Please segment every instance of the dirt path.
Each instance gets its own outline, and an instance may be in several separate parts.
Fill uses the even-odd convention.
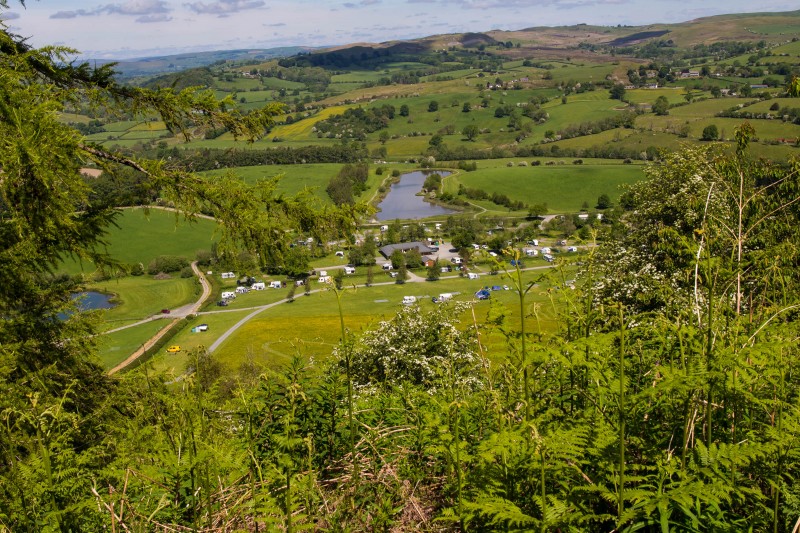
[[[168,315],[172,320],[126,359],[108,371],[108,374],[111,375],[125,368],[134,362],[153,346],[169,331],[179,323],[181,319],[192,314],[197,314],[199,310],[211,294],[211,286],[205,276],[199,269],[196,261],[191,264],[192,269],[198,278],[202,288],[202,293],[198,300],[192,303],[181,306]],[[141,321],[108,331],[103,334],[105,334],[136,326],[150,321],[168,317],[164,315],[155,315]]]

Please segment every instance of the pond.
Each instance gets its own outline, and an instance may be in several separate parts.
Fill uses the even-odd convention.
[[[424,201],[424,197],[417,195],[421,190],[427,175],[434,171],[415,171],[401,175],[398,183],[392,185],[388,194],[378,206],[380,210],[376,215],[376,219],[382,221],[398,219],[420,219],[435,216],[447,215],[458,212],[447,208]],[[442,177],[449,176],[449,172],[438,172]]]
[[[116,305],[110,302],[112,296],[110,295],[94,291],[88,291],[84,292],[76,293],[71,296],[73,300],[79,300],[79,306],[80,310],[84,311],[113,308]]]

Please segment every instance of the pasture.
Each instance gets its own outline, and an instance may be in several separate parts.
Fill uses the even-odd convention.
[[[213,353],[216,359],[233,371],[248,360],[272,366],[281,365],[296,355],[323,361],[329,357],[340,338],[339,315],[336,296],[332,291],[323,290],[306,296],[299,294],[293,303],[283,303],[262,311],[239,329]],[[437,308],[429,299],[443,292],[456,293],[455,300],[472,301],[474,292],[485,286],[509,284],[509,280],[502,275],[483,275],[478,281],[457,277],[444,278],[434,282],[376,285],[345,290],[341,299],[346,329],[355,333],[362,331],[378,321],[390,318],[400,309],[403,296],[411,295],[418,296],[420,309],[427,311]],[[166,354],[153,361],[157,368],[173,368],[177,374],[183,371],[188,360],[187,350],[201,345],[208,346],[229,327],[246,315],[247,311],[202,313],[195,321],[209,324],[209,332],[193,333],[187,327],[170,342],[186,349],[178,354]],[[535,303],[541,304],[539,325],[533,317],[528,319],[529,328],[552,328],[553,309],[548,307],[546,289],[552,284],[542,279],[552,269],[525,271],[522,279],[540,282],[527,299],[530,310]],[[508,308],[508,323],[512,328],[519,320],[517,295],[512,291],[493,291],[491,300],[474,302],[475,319],[480,327],[485,323],[487,314],[498,302]],[[484,343],[490,345],[490,357],[502,358],[507,356],[501,339],[484,337]],[[472,311],[468,311],[462,318],[463,328],[473,327]]]
[[[106,369],[112,368],[123,361],[138,349],[149,339],[168,323],[163,320],[154,320],[139,325],[112,333],[101,335],[97,337],[99,363]]]
[[[563,213],[578,212],[585,201],[592,207],[600,195],[607,194],[615,203],[621,193],[620,185],[633,183],[643,178],[641,167],[636,165],[610,164],[592,165],[594,164],[512,167],[485,166],[479,161],[477,170],[473,172],[462,172],[445,180],[446,191],[455,192],[461,183],[466,187],[482,189],[490,194],[495,192],[506,195],[513,200],[520,200],[530,205],[547,203],[549,213]]]
[[[173,309],[196,300],[199,295],[199,284],[196,278],[181,278],[176,275],[170,279],[162,280],[155,280],[152,276],[145,275],[141,276],[131,276],[94,283],[89,286],[89,290],[95,290],[114,295],[115,308],[103,311],[106,329],[112,329],[156,315],[163,309]]]
[[[110,227],[104,241],[108,242],[104,251],[113,258],[125,264],[134,264],[141,263],[146,267],[151,260],[160,255],[179,255],[193,261],[197,250],[210,249],[214,240],[215,222],[200,217],[192,222],[186,221],[184,217],[173,212],[155,208],[148,209],[132,208],[121,210],[116,219],[116,227]],[[73,275],[82,272],[91,273],[95,268],[94,264],[87,261],[80,263],[71,259],[67,259],[60,270]]]

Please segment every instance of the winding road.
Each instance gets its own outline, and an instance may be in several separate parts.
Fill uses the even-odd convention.
[[[175,309],[168,315],[158,314],[137,322],[104,332],[104,334],[111,333],[143,324],[154,320],[165,319],[170,319],[169,323],[161,329],[130,356],[108,371],[108,375],[112,375],[122,370],[134,362],[161,339],[164,335],[179,323],[181,319],[193,314],[197,314],[202,306],[211,294],[211,286],[204,274],[200,271],[195,260],[191,265],[191,267],[198,279],[202,288],[202,293],[198,300]]]

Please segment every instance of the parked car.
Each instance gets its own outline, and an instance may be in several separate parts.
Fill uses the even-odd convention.
[[[170,309],[165,309],[167,308],[160,310],[161,314],[170,314]]]
[[[169,347],[168,347],[166,351],[169,353],[177,353],[181,351],[181,347],[178,345],[173,345]]]
[[[230,303],[226,300],[219,300],[216,305],[219,306],[228,306],[229,304]]]
[[[475,294],[476,299],[481,300],[486,300],[490,298],[490,294],[489,290],[484,289],[477,291]]]

